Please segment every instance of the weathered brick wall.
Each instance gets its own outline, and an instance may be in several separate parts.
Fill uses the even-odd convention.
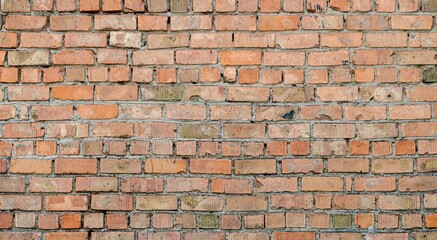
[[[0,240],[162,240],[223,240],[437,240],[437,235],[437,60],[436,0],[100,0],[1,0],[0,87]]]

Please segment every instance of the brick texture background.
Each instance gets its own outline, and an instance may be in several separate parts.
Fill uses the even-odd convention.
[[[436,24],[437,0],[96,0],[1,0],[0,71],[0,240],[31,240],[322,240],[437,240],[437,37]]]

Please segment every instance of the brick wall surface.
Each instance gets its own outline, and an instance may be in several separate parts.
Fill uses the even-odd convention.
[[[1,0],[0,63],[0,240],[308,240],[437,240],[437,19],[437,0]]]

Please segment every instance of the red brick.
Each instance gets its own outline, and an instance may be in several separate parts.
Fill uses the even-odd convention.
[[[44,205],[45,210],[50,211],[86,211],[88,208],[87,203],[88,205],[88,200],[87,196],[70,196],[60,195],[56,195],[54,196],[46,196],[45,199],[45,207]]]
[[[411,158],[406,158],[404,159],[376,159],[372,160],[372,172],[375,173],[408,173],[413,171],[413,162]]]
[[[76,177],[76,191],[83,192],[100,192],[113,191],[117,191],[118,187],[117,186],[117,179],[112,177]]]
[[[213,174],[231,174],[231,167],[232,163],[230,160],[218,159],[191,159],[189,165],[190,163],[190,172],[193,173],[198,174],[202,173]]]
[[[288,12],[303,12],[304,7],[304,3],[303,0],[284,0],[283,5],[283,11]]]
[[[343,28],[343,16],[341,15],[318,15],[316,16],[306,15],[302,17],[301,24],[302,29],[309,30],[321,30],[325,29],[330,30],[342,30]]]
[[[98,15],[94,16],[94,28],[97,30],[136,30],[137,26],[137,19],[135,15],[134,15],[128,14],[130,15]]]
[[[435,64],[437,61],[434,57],[436,53],[436,51],[430,50],[417,50],[415,51],[401,51],[397,52],[396,57],[396,63],[400,65],[424,65]]]
[[[262,196],[228,196],[226,199],[227,206],[227,210],[230,211],[262,211],[267,209],[267,198]]]
[[[226,31],[235,30],[243,31],[244,30],[248,31],[252,31],[256,30],[256,22],[257,20],[255,16],[248,16],[219,15],[215,15],[214,20],[215,30],[219,31],[226,30]]]
[[[208,30],[212,29],[212,18],[211,16],[203,15],[191,15],[189,16],[174,16],[170,17],[170,29],[173,31],[194,30]]]
[[[47,17],[43,16],[34,16],[14,15],[7,15],[5,19],[5,29],[10,30],[42,30],[46,28],[47,24]]]
[[[136,209],[139,210],[177,210],[178,206],[178,203],[177,196],[140,196],[136,197]]]
[[[348,15],[346,19],[346,28],[349,30],[386,30],[388,27],[388,17],[380,15],[363,15],[360,14],[356,15]]]
[[[248,179],[229,179],[219,178],[215,178],[211,180],[211,191],[215,193],[237,194],[249,194],[253,192],[253,181]]]
[[[133,209],[133,200],[132,196],[122,195],[92,195],[91,198],[91,209],[95,210],[124,211],[129,211]]]
[[[261,15],[263,16],[259,16],[258,23],[258,27],[260,31],[283,31],[294,30],[298,29],[300,21],[299,17],[294,15],[288,16],[279,16]],[[241,30],[243,29],[238,29]]]
[[[340,177],[304,177],[302,180],[302,191],[343,191],[343,187],[344,179]]]
[[[269,66],[303,66],[305,63],[305,53],[303,52],[293,52],[289,53],[277,52],[265,52],[264,55],[264,65]]]
[[[77,229],[81,228],[81,215],[79,214],[63,214],[61,217],[61,228],[66,229]],[[88,236],[88,234],[85,235]]]
[[[431,29],[433,24],[433,20],[432,16],[428,15],[423,15],[419,16],[413,15],[393,15],[391,19],[391,25],[392,29],[410,30],[411,29],[418,30],[423,29],[421,30]]]
[[[145,16],[142,15],[138,16],[138,30],[147,31],[158,31],[167,30],[167,21],[168,17],[166,16]]]

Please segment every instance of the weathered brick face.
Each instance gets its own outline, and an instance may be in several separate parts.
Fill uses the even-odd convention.
[[[0,239],[33,240],[194,240],[205,239],[226,240],[437,240],[437,216],[437,0],[0,0],[0,100]]]

